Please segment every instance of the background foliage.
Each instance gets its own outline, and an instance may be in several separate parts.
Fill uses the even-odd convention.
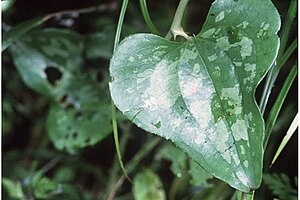
[[[66,1],[55,0],[50,2],[23,0],[13,2],[3,13],[2,31],[4,32],[24,21],[35,19],[34,23],[39,25],[20,38],[8,49],[2,53],[2,88],[3,94],[2,117],[3,175],[2,183],[4,199],[131,199],[230,199],[234,194],[234,190],[224,183],[213,178],[170,143],[162,139],[146,133],[129,122],[122,115],[118,115],[121,151],[132,183],[126,180],[122,174],[117,161],[111,127],[110,100],[108,89],[108,66],[112,53],[114,38],[121,2],[117,1]],[[282,199],[292,199],[296,197],[297,173],[297,135],[295,134],[272,168],[268,168],[274,154],[297,111],[297,85],[295,81],[288,95],[273,132],[266,152],[263,184],[256,194],[256,199],[270,199],[274,197]],[[148,8],[153,20],[160,32],[166,33],[171,23],[177,4],[173,1],[149,1]],[[191,1],[184,20],[185,30],[191,33],[198,33],[206,17],[211,1]],[[138,32],[149,32],[140,10],[138,1],[131,1],[126,15],[122,37]],[[286,62],[275,85],[265,113],[269,113],[271,108],[290,69],[296,58],[295,55]],[[289,1],[273,0],[283,20],[288,9]],[[38,17],[57,12],[76,9],[76,11],[56,15],[46,20]],[[288,41],[288,46],[296,36],[296,24],[295,22]],[[263,82],[255,93],[259,100]],[[91,6],[92,10],[80,10]]]

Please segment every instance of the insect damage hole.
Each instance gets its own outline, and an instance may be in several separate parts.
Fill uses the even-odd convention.
[[[73,132],[72,134],[72,138],[75,139],[77,139],[78,135],[78,133],[77,132]]]
[[[110,76],[110,83],[113,83],[115,79],[114,76]]]
[[[55,86],[56,83],[62,78],[63,74],[57,67],[49,66],[44,70],[47,76],[47,79],[49,83],[53,86]]]

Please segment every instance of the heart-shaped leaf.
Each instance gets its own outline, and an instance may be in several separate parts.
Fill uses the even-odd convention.
[[[262,175],[262,170],[264,123],[254,98],[255,89],[273,63],[278,51],[279,41],[277,35],[280,25],[280,19],[275,7],[270,0],[218,0],[213,3],[201,33],[184,43],[170,42],[161,37],[149,34],[136,34],[125,39],[119,46],[110,63],[110,71],[112,78],[110,85],[111,95],[117,107],[131,120],[137,125],[147,131],[171,140],[207,171],[237,189],[247,192],[259,187]]]

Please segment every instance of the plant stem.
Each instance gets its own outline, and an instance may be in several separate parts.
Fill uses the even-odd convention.
[[[121,168],[125,176],[130,181],[122,161],[122,159],[119,146],[118,132],[117,121],[116,112],[116,108],[114,104],[113,100],[111,100],[112,122],[113,130],[113,132],[115,145],[119,162]],[[129,0],[123,0],[122,6],[120,14],[116,32],[114,44],[113,52],[115,52],[120,40],[121,32],[124,19],[128,3]]]
[[[173,34],[174,40],[175,40],[177,36],[181,36],[185,38],[185,39],[189,39],[190,38],[184,31],[181,24],[182,22],[183,15],[189,1],[190,0],[180,0],[180,2],[175,13],[175,14],[170,30],[166,36],[164,37],[169,40],[170,40]]]
[[[147,0],[140,0],[139,3],[140,1],[140,6],[144,19],[152,33],[157,34],[155,35],[160,35],[159,31],[157,29],[153,23],[150,17],[147,6],[146,1]]]
[[[254,192],[250,193],[244,193],[240,191],[239,190],[236,194],[236,199],[239,200],[253,200],[254,198]]]
[[[42,167],[40,171],[44,174],[47,172],[62,160],[62,157],[58,156],[56,157],[55,157],[51,160],[45,165]]]
[[[128,5],[129,0],[123,0],[123,2],[119,18],[116,32],[114,44],[113,52],[115,52],[120,40],[120,38],[123,22],[125,17],[125,13]]]
[[[288,93],[293,82],[297,75],[297,66],[295,63],[292,68],[288,76],[285,81],[283,86],[271,110],[266,123],[266,136],[264,142],[264,149],[265,149],[268,143],[269,138],[271,133],[273,129],[278,116],[285,99]]]
[[[293,22],[295,18],[297,10],[297,2],[296,0],[292,0],[290,4],[288,12],[282,29],[281,36],[280,35],[281,40],[279,52],[277,58],[277,60],[281,60],[281,57],[285,49]],[[280,66],[275,62],[271,68],[267,76],[266,83],[265,83],[262,95],[259,106],[262,114],[264,114],[266,106],[268,102],[269,96],[270,96],[273,85],[275,82],[280,70]]]
[[[66,10],[53,13],[50,14],[44,17],[45,20],[47,20],[51,18],[56,16],[60,16],[68,14],[74,14],[81,13],[79,14],[85,13],[89,13],[97,11],[103,11],[109,9],[114,9],[116,8],[116,4],[114,3],[110,3],[112,4],[104,4],[88,7],[80,9]]]
[[[115,185],[114,185],[117,181],[117,179],[119,175],[118,171],[119,169],[118,157],[116,156],[115,155],[111,169],[109,173],[109,180],[107,181],[106,196],[107,197],[110,192]],[[121,128],[123,133],[121,138],[120,141],[120,151],[123,152],[125,151],[126,147],[127,144],[130,137],[130,134],[131,124],[128,125],[124,124],[120,124],[120,128]]]

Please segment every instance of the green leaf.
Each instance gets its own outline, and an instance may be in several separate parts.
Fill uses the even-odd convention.
[[[110,121],[111,115],[109,108],[110,102],[106,79],[102,83],[97,81],[94,71],[89,72],[83,68],[83,58],[85,41],[84,37],[73,32],[56,29],[48,29],[32,32],[24,37],[10,48],[14,59],[14,62],[25,83],[32,89],[49,98],[54,102],[49,112],[47,123],[47,129],[49,136],[56,148],[66,150],[70,153],[75,153],[78,149],[95,144],[107,136],[111,132],[112,128]],[[99,68],[97,73],[103,72]]]
[[[86,45],[85,49],[86,53],[86,57],[89,59],[93,59],[100,58],[110,59],[112,55],[113,49],[113,44],[111,41],[113,40],[114,34],[114,29],[113,27],[109,27],[102,32],[97,33],[86,36]]]
[[[133,182],[133,192],[135,200],[165,200],[166,198],[165,192],[164,192],[162,184],[158,176],[152,171],[148,169],[147,169],[135,175]]]
[[[112,129],[111,122],[111,114],[109,105],[108,95],[104,95],[105,92],[101,86],[92,81],[82,80],[83,81],[75,80],[69,83],[71,84],[66,89],[66,93],[59,101],[60,105],[53,104],[49,112],[46,125],[48,134],[50,139],[54,144],[57,149],[69,151],[69,153],[73,153],[82,148],[93,145],[102,140],[111,133]]]
[[[63,166],[61,167],[56,171],[54,176],[53,179],[56,182],[61,182],[65,183],[74,181],[74,180],[76,177],[75,171],[71,168],[66,166]]]
[[[8,48],[12,43],[16,41],[22,36],[28,32],[32,29],[43,23],[43,22],[49,18],[46,17],[39,17],[37,18],[23,22],[12,28],[8,31],[3,33],[2,44],[2,52]]]
[[[10,198],[17,199],[24,199],[24,194],[22,188],[22,186],[20,182],[16,182],[6,178],[3,178],[2,181],[3,187],[7,192]]]
[[[264,123],[254,98],[255,89],[274,61],[278,51],[279,41],[277,35],[280,25],[280,19],[277,11],[270,0],[217,0],[212,6],[200,34],[183,43],[172,42],[151,34],[136,34],[123,40],[114,54],[110,64],[110,71],[112,79],[110,87],[112,97],[117,107],[132,121],[138,126],[147,131],[169,139],[182,149],[208,172],[229,184],[233,187],[245,192],[258,188],[261,182],[262,172]],[[260,12],[260,18],[256,14]]]
[[[62,192],[60,186],[61,188],[61,186],[48,178],[43,176],[44,175],[40,172],[36,172],[38,173],[35,173],[31,180],[30,184],[33,192],[34,197],[40,199],[49,199],[49,197],[56,193],[60,193]]]
[[[93,145],[102,140],[111,133],[112,128],[110,122],[111,118],[109,106],[108,104],[98,105],[92,108],[86,109],[81,109],[71,108],[66,110],[65,108],[58,105],[52,105],[48,115],[47,122],[47,131],[50,139],[54,144],[57,149],[61,150],[65,150],[73,154],[78,150],[87,146]]]
[[[295,132],[298,127],[298,113],[297,113],[286,134],[277,150],[275,155],[272,161],[271,165],[273,165],[276,160],[292,136]]]
[[[72,83],[72,77],[78,73],[82,62],[82,55],[84,43],[84,38],[81,36],[70,31],[66,31],[57,29],[50,29],[46,30],[35,31],[27,35],[10,48],[11,54],[12,52],[14,62],[25,83],[32,89],[54,100],[57,100],[63,96],[67,87],[69,87],[70,82]]]
[[[192,160],[189,160],[188,159],[185,153],[180,150],[180,149],[169,143],[168,143],[162,147],[156,155],[156,159],[159,160],[163,159],[167,160],[171,162],[171,168],[170,168],[174,175],[178,177],[179,178],[184,174],[188,167],[187,165],[188,161],[189,161],[189,173],[191,177],[191,181],[190,181],[192,185],[200,185],[203,187],[210,187],[211,185],[207,183],[207,180],[213,178],[212,175],[203,170],[197,163]]]
[[[281,199],[297,200],[297,189],[292,187],[288,176],[284,174],[277,174],[273,173],[275,174],[265,174],[263,178],[264,182],[272,192],[273,194],[273,195],[277,196]]]
[[[195,162],[192,160],[190,160],[190,168],[189,172],[192,178],[190,182],[191,182],[192,185],[196,185],[207,188],[212,186],[212,184],[210,184],[206,181],[209,179],[212,179],[213,177],[212,175],[208,173]]]

